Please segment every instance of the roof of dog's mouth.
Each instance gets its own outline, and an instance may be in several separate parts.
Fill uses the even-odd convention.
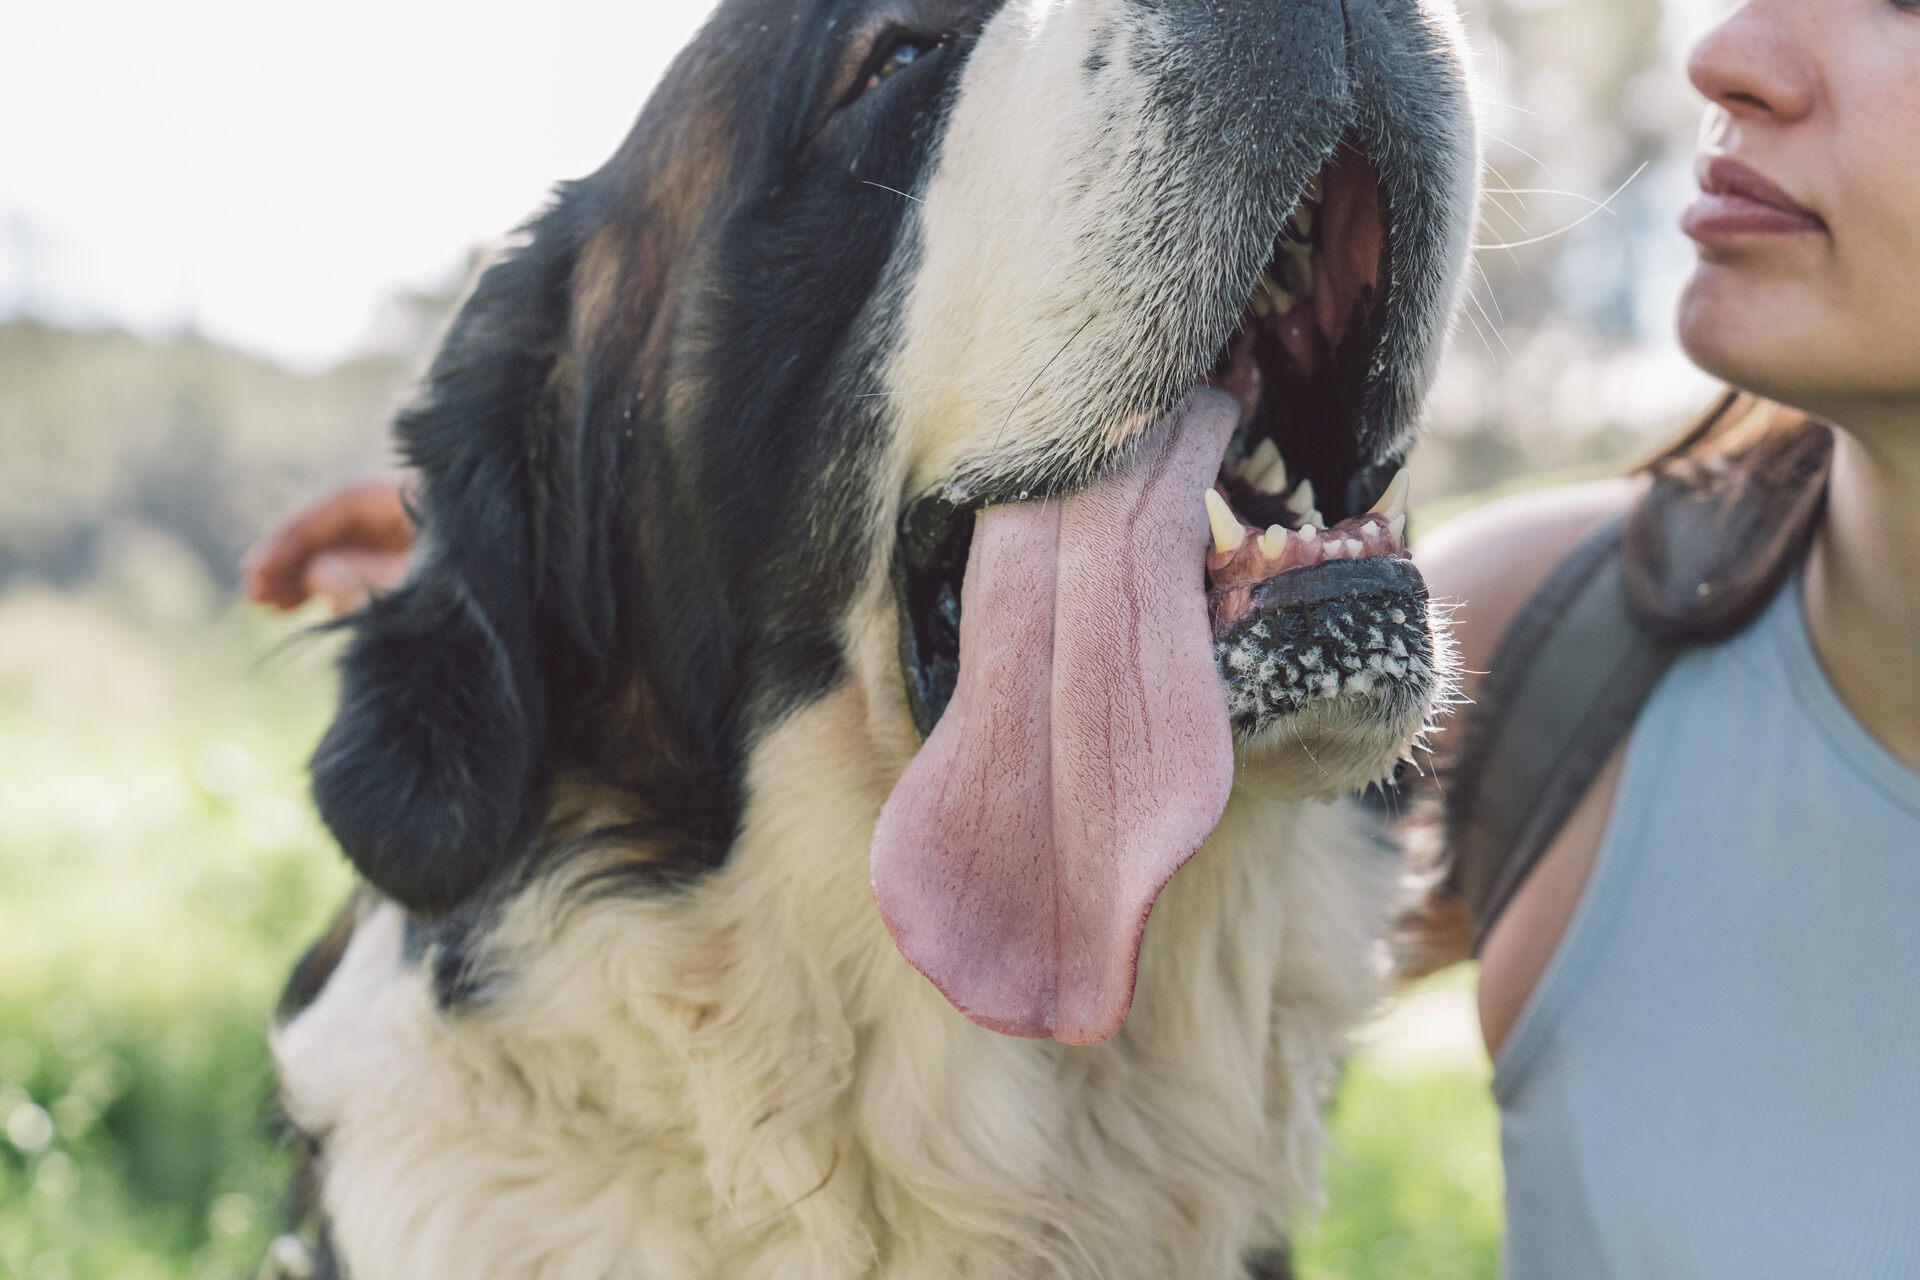
[[[1386,216],[1373,167],[1359,151],[1342,147],[1305,190],[1208,378],[1136,439],[1109,471],[1072,493],[970,510],[933,498],[913,505],[903,519],[895,566],[907,692],[926,743],[892,793],[874,835],[872,883],[899,949],[968,1017],[995,1030],[1089,1044],[1114,1034],[1129,1010],[1141,931],[1159,889],[1212,832],[1232,787],[1234,746],[1213,640],[1257,609],[1255,588],[1282,575],[1331,561],[1403,554],[1405,481],[1394,478],[1368,512],[1348,511],[1362,466],[1355,425],[1379,333]]]

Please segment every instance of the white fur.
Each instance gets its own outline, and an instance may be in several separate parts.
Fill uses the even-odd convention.
[[[1067,465],[1092,461],[1146,426],[1202,375],[1220,342],[1202,337],[1207,327],[1225,334],[1234,315],[1194,316],[1191,299],[1226,293],[1233,263],[1207,260],[1208,249],[1241,242],[1240,204],[1198,188],[1212,175],[1169,145],[1165,123],[1150,111],[1152,85],[1134,56],[1166,41],[1163,18],[1129,0],[1011,0],[984,33],[968,62],[957,102],[918,210],[922,248],[888,385],[913,451],[908,474],[917,484],[983,466],[1002,473],[1025,463]],[[1089,76],[1083,66],[1094,48],[1105,49],[1106,69]],[[1233,314],[1252,286],[1251,273],[1234,295]]]
[[[1373,950],[1392,896],[1394,864],[1360,845],[1340,809],[1274,802],[1241,788],[1212,840],[1163,893],[1148,927],[1134,1012],[1118,1037],[1092,1050],[1002,1037],[969,1024],[896,954],[870,902],[863,854],[888,781],[873,765],[864,696],[851,685],[780,727],[755,755],[750,818],[726,869],[688,896],[668,901],[609,900],[556,916],[553,892],[516,901],[494,944],[514,976],[488,1005],[442,1015],[418,967],[401,961],[398,911],[383,905],[364,921],[324,995],[274,1040],[294,1121],[325,1139],[324,1191],[336,1242],[357,1280],[426,1276],[625,1280],[1065,1276],[1238,1277],[1242,1248],[1278,1238],[1292,1209],[1314,1204],[1321,1103],[1345,1032],[1377,994]]]

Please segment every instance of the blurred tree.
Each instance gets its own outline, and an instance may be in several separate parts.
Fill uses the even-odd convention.
[[[75,585],[100,573],[103,540],[110,529],[129,520],[177,541],[199,558],[214,583],[233,585],[240,555],[263,526],[312,491],[388,464],[387,423],[412,374],[466,285],[463,277],[440,289],[399,294],[382,312],[363,353],[317,375],[301,375],[190,333],[152,341],[118,330],[69,330],[25,319],[0,324],[0,573],[0,588],[23,574],[60,586]]]
[[[1706,0],[1483,0],[1466,9],[1486,141],[1486,190],[1472,292],[1434,407],[1435,431],[1422,455],[1425,492],[1484,488],[1523,471],[1616,464],[1675,423],[1705,397],[1708,381],[1690,370],[1671,338],[1671,308],[1692,251],[1674,224],[1690,188],[1691,152],[1700,107],[1683,73],[1684,42],[1705,11]]]

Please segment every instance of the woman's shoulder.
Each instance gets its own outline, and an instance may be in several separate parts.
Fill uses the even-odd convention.
[[[1468,695],[1489,666],[1500,640],[1532,593],[1559,562],[1594,529],[1627,509],[1640,487],[1632,477],[1613,478],[1528,491],[1492,501],[1450,521],[1419,540],[1413,552],[1434,600],[1454,606],[1452,628],[1459,647]]]
[[[1453,606],[1452,629],[1460,650],[1463,696],[1473,703],[1504,635],[1537,587],[1588,534],[1627,509],[1641,489],[1636,480],[1626,477],[1534,490],[1490,502],[1434,530],[1416,545],[1415,556],[1435,600]],[[1612,794],[1611,765],[1581,804],[1483,941],[1478,998],[1482,1028],[1490,1052],[1497,1053],[1553,952],[1582,893]],[[1471,946],[1461,905],[1434,897],[1413,924],[1428,933],[1434,961],[1466,958]]]

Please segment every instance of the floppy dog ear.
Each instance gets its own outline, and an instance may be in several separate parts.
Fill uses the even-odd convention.
[[[340,708],[311,761],[312,791],[320,813],[359,872],[379,891],[418,913],[441,913],[467,897],[525,846],[541,818],[550,711],[537,598],[536,464],[549,417],[554,365],[566,338],[571,252],[556,209],[534,225],[531,243],[485,272],[450,329],[430,369],[422,398],[395,423],[399,442],[419,476],[414,513],[419,532],[416,566],[403,586],[375,600],[351,622],[354,638],[342,659]]]

